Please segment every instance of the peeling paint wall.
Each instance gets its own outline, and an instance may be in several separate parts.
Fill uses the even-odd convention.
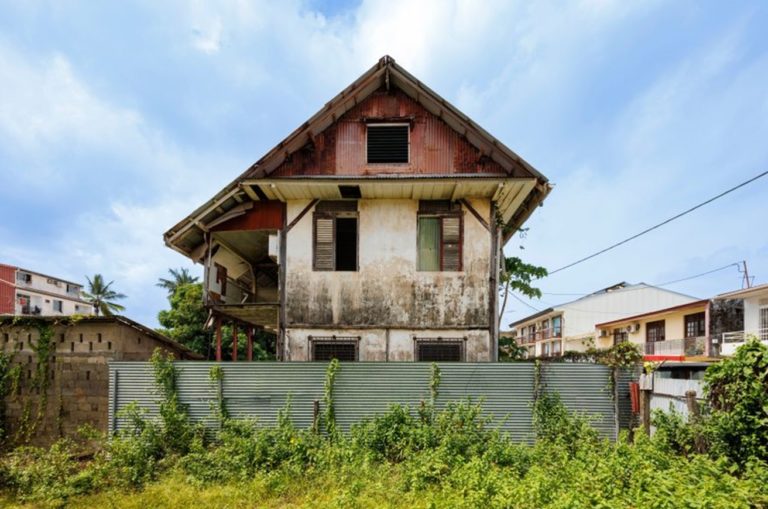
[[[287,342],[286,361],[309,361],[311,356],[310,337],[325,337],[330,336],[359,337],[359,362],[384,361],[402,361],[409,362],[415,360],[415,344],[417,339],[461,339],[465,341],[465,362],[481,362],[490,361],[490,334],[488,330],[473,329],[435,330],[379,329],[340,329],[290,328],[287,332]]]
[[[390,329],[389,360],[413,360],[413,335],[428,337],[471,337],[471,344],[467,344],[467,360],[489,360],[489,324],[490,234],[465,207],[464,217],[463,272],[417,272],[417,200],[358,200],[359,270],[355,272],[312,271],[312,212],[306,214],[287,235],[286,321],[288,360],[307,360],[307,335],[361,335],[361,360],[386,360],[386,330]],[[486,221],[490,220],[490,202],[478,199],[468,201]],[[307,205],[308,201],[290,201],[286,210],[289,223]],[[353,333],[355,327],[362,329]]]

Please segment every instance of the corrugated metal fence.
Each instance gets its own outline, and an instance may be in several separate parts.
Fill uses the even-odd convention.
[[[215,427],[214,413],[220,389],[229,415],[235,418],[254,418],[266,425],[274,424],[289,395],[291,399],[291,418],[296,427],[307,428],[312,426],[315,400],[322,403],[327,363],[220,363],[223,374],[221,382],[212,380],[209,373],[215,362],[180,362],[175,363],[178,369],[178,388],[181,402],[187,406],[191,418]],[[530,363],[440,363],[441,377],[437,405],[441,408],[446,402],[470,399],[479,402],[497,425],[514,440],[523,441],[532,439],[532,405],[534,397],[535,366]],[[348,430],[353,423],[386,411],[391,403],[401,403],[415,409],[430,397],[429,386],[431,365],[426,363],[341,363],[334,385],[334,399],[337,422],[342,430]],[[604,437],[614,438],[629,406],[628,390],[623,390],[632,374],[622,373],[616,385],[618,398],[614,400],[610,384],[610,369],[602,365],[551,363],[542,365],[540,381],[545,392],[558,392],[568,409],[594,416],[593,424]],[[109,369],[110,424],[113,431],[127,425],[120,412],[130,403],[135,401],[151,417],[158,414],[158,401],[151,364],[143,362],[110,362]]]

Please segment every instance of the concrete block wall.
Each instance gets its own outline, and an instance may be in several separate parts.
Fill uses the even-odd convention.
[[[109,377],[108,362],[114,360],[147,361],[158,346],[174,354],[177,359],[184,358],[186,352],[158,339],[156,334],[144,332],[119,321],[109,322],[101,320],[93,322],[86,320],[72,325],[57,325],[54,329],[55,350],[48,364],[48,387],[45,395],[39,393],[39,388],[34,387],[38,359],[35,350],[40,334],[35,327],[0,325],[0,351],[12,355],[12,365],[20,365],[21,373],[17,391],[5,398],[5,429],[12,442],[18,443],[26,441],[22,434],[24,423],[35,423],[29,442],[33,444],[46,445],[61,437],[79,438],[78,429],[87,424],[101,431],[108,431],[108,391]],[[39,412],[41,400],[45,403],[41,413]]]

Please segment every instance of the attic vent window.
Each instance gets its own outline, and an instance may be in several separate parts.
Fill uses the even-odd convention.
[[[357,199],[362,198],[360,187],[356,185],[340,185],[338,186],[341,197],[347,199]]]
[[[409,124],[383,124],[373,125],[369,124],[367,127],[367,161],[369,164],[374,163],[409,163]]]

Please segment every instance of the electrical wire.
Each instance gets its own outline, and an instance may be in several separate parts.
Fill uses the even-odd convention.
[[[721,271],[734,266],[739,267],[741,263],[734,262],[727,265],[714,269],[698,274],[674,280],[657,284],[649,284],[649,286],[662,287],[694,279],[717,272]],[[595,292],[585,293],[568,293],[546,292],[542,292],[543,295],[564,296],[580,296],[582,297],[590,295]],[[623,290],[626,291],[632,291],[636,289],[630,288]],[[643,288],[636,288],[641,289]]]
[[[743,182],[721,193],[678,214],[623,240],[594,253],[552,271],[548,274],[549,276],[584,262],[622,245],[650,232],[692,212],[722,197],[763,177],[768,175],[768,170],[767,170],[750,179]]]

